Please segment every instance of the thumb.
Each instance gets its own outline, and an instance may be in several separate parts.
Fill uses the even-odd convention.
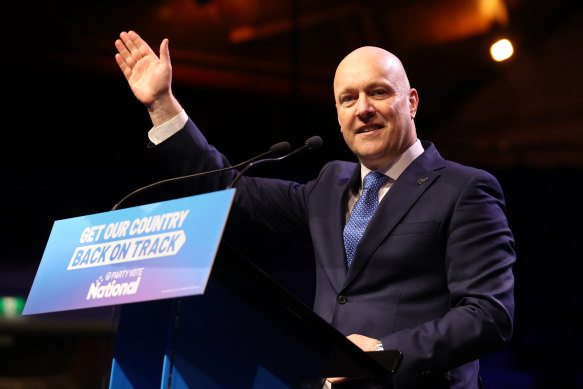
[[[170,60],[169,45],[169,41],[166,37],[161,43],[160,48],[160,60],[163,65],[171,66],[170,65]]]

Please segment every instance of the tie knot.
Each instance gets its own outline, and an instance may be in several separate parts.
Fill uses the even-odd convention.
[[[368,173],[365,177],[363,181],[363,185],[364,189],[373,189],[373,188],[377,190],[382,186],[388,181],[389,177],[379,172],[375,171]]]

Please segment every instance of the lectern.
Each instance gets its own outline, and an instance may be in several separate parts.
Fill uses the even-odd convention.
[[[121,312],[110,381],[110,388],[258,388],[321,388],[323,377],[348,376],[355,380],[371,378],[387,389],[392,387],[391,376],[400,361],[400,353],[394,350],[364,353],[258,268],[224,242],[217,255],[205,293],[198,296],[123,305]]]
[[[234,388],[238,389],[321,388],[323,377],[345,376],[355,380],[371,379],[386,387],[391,388],[391,376],[400,361],[399,350],[364,353],[247,259],[223,241],[222,234],[234,194],[234,189],[58,221],[54,225],[23,312],[29,314],[106,306],[120,307],[116,331],[112,331],[113,353],[104,378],[104,388]]]

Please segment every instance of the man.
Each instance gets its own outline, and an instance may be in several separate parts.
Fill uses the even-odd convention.
[[[478,358],[503,346],[511,338],[514,312],[512,267],[515,261],[514,241],[505,216],[503,195],[497,180],[486,172],[444,160],[431,143],[418,140],[414,121],[419,101],[417,91],[411,88],[401,62],[391,53],[377,47],[362,47],[349,54],[338,66],[334,80],[334,93],[340,129],[347,144],[360,163],[334,161],[325,165],[316,179],[305,184],[272,179],[243,177],[236,186],[234,213],[259,223],[276,232],[312,241],[316,260],[316,279],[315,312],[364,350],[399,349],[404,358],[394,378],[396,388],[478,388]],[[184,173],[214,169],[229,163],[203,136],[181,107],[171,91],[171,67],[167,38],[161,42],[160,59],[134,31],[121,33],[116,43],[116,60],[136,97],[147,107],[154,127],[148,135],[155,149],[180,161]],[[233,178],[234,172],[205,178],[204,185],[207,190],[225,188]],[[377,178],[371,190],[368,176]],[[341,377],[328,381],[341,384]]]

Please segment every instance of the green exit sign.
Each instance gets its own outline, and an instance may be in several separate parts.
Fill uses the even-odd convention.
[[[6,296],[4,297],[0,297],[0,317],[15,317],[20,316],[23,310],[25,302],[25,299],[21,297]]]

